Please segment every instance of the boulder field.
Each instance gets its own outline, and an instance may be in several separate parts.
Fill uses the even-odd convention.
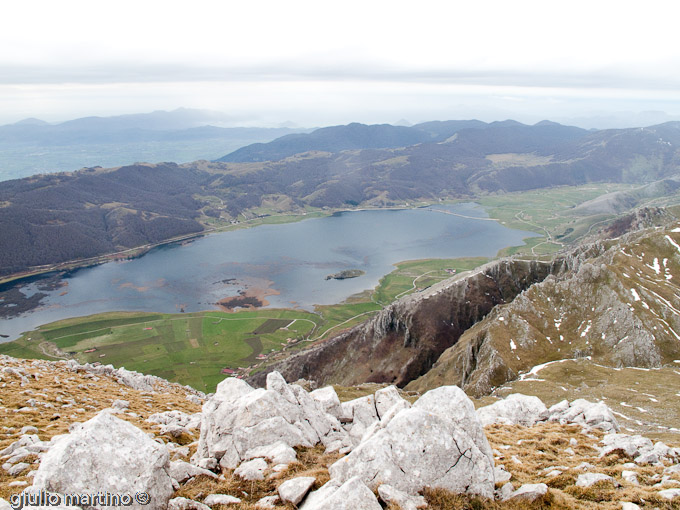
[[[129,507],[154,509],[203,510],[216,505],[239,505],[245,493],[205,493],[193,499],[182,496],[182,488],[198,479],[225,480],[225,474],[254,483],[276,479],[275,492],[259,499],[254,508],[282,508],[290,504],[305,510],[337,509],[426,508],[426,491],[437,490],[503,501],[542,501],[552,489],[545,483],[527,483],[514,487],[511,463],[523,463],[514,454],[511,459],[490,445],[486,432],[508,426],[529,430],[542,424],[571,426],[598,443],[594,459],[623,454],[630,461],[619,477],[597,472],[593,465],[583,466],[574,487],[584,491],[595,485],[610,484],[613,490],[627,484],[638,483],[638,470],[652,465],[664,469],[656,494],[671,501],[676,495],[674,481],[679,477],[680,450],[640,436],[623,434],[608,406],[583,400],[564,401],[548,408],[537,398],[516,394],[477,410],[461,388],[447,385],[428,391],[412,403],[404,399],[393,385],[369,395],[342,403],[332,386],[309,392],[297,384],[288,384],[278,372],[268,373],[265,388],[255,388],[235,377],[220,382],[215,393],[205,398],[201,412],[191,414],[173,408],[151,414],[145,421],[170,439],[198,435],[198,440],[186,446],[164,440],[123,419],[129,402],[118,400],[83,423],[73,423],[67,432],[42,441],[34,427],[26,427],[19,438],[0,451],[1,468],[8,473],[28,473],[33,483],[22,490],[28,495],[44,491],[61,494],[103,492],[134,495]],[[298,462],[302,449],[315,447],[337,457],[327,468],[328,477],[319,484],[316,476],[279,476]],[[103,508],[99,501],[84,501],[80,508]],[[556,476],[573,467],[556,465],[550,474]],[[565,452],[578,448],[579,440],[571,439]],[[140,493],[149,499],[136,499]],[[7,503],[0,499],[0,509]]]

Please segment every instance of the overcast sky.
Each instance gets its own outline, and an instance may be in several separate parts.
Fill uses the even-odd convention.
[[[288,1],[119,0],[115,2],[26,0],[4,3],[0,27],[0,123],[14,122],[30,116],[54,122],[89,115],[113,115],[183,107],[213,109],[231,114],[236,125],[274,125],[288,120],[305,127],[353,122],[387,122],[479,118],[486,121],[513,118],[527,122],[548,118],[560,120],[623,112],[663,111],[670,117],[680,117],[680,45],[677,37],[680,1],[547,0],[409,1],[396,0]]]

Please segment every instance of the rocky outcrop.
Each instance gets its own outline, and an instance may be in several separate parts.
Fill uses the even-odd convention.
[[[595,362],[609,366],[659,367],[680,357],[680,288],[680,259],[676,245],[680,244],[676,223],[665,227],[630,233],[617,240],[582,246],[563,256],[565,271],[555,272],[517,295],[511,303],[495,309],[482,320],[463,333],[458,342],[444,351],[430,370],[407,386],[409,390],[422,391],[442,385],[457,384],[473,395],[481,396],[545,363],[561,359],[589,357]]]
[[[612,412],[607,405],[602,402],[595,403],[582,399],[578,399],[571,402],[564,400],[550,407],[543,417],[549,421],[554,421],[562,424],[575,423],[587,427],[596,428],[609,432],[616,432],[620,429],[618,423]]]
[[[541,400],[536,397],[517,394],[511,394],[504,399],[485,407],[480,408],[477,412],[483,426],[494,424],[520,425],[527,426],[532,426],[541,419],[542,414],[548,410]]]
[[[252,457],[257,450],[264,457],[279,457],[271,449],[277,446],[282,450],[281,455],[285,455],[285,449],[295,446],[313,446],[321,441],[330,452],[350,445],[349,437],[337,418],[327,413],[319,402],[313,398],[300,386],[287,384],[280,374],[273,372],[267,376],[267,388],[254,389],[245,382],[235,378],[228,378],[218,385],[215,395],[204,404],[201,416],[201,430],[197,454],[193,461],[200,465],[201,460],[215,459],[224,468],[236,468],[245,460]]]
[[[154,391],[167,389],[171,384],[166,380],[156,376],[143,374],[133,371],[128,370],[123,367],[114,369],[113,365],[106,365],[86,363],[82,365],[74,360],[68,360],[63,362],[71,370],[75,372],[84,372],[95,375],[114,377],[121,384],[140,391]],[[183,386],[184,390],[191,395],[201,400],[206,397],[203,393],[188,386]]]
[[[280,371],[288,380],[311,379],[320,384],[334,383],[348,385],[370,382],[387,382],[401,387],[428,371],[443,352],[456,343],[463,332],[482,319],[497,305],[510,302],[521,292],[549,275],[561,271],[566,262],[560,259],[550,263],[513,260],[501,260],[484,265],[471,273],[440,282],[421,292],[403,297],[385,308],[367,322],[268,368],[267,371]],[[250,378],[252,383],[259,386],[264,385],[267,370]]]
[[[314,477],[298,477],[284,482],[278,487],[277,491],[281,500],[285,503],[291,503],[294,505],[298,505],[310,490],[316,480]]]
[[[439,414],[414,407],[399,411],[385,426],[363,441],[348,455],[331,466],[329,470],[333,480],[345,482],[356,476],[373,489],[384,483],[414,496],[425,486],[440,487],[456,493],[469,493],[492,497],[494,484],[493,461],[485,452],[491,452],[485,437],[482,444],[477,444],[464,426],[470,425],[471,430],[481,426],[473,421],[460,426],[453,422],[450,415]]]
[[[578,399],[571,402],[564,400],[548,408],[536,397],[517,394],[511,394],[504,399],[487,406],[479,408],[477,412],[481,423],[485,426],[494,424],[532,426],[540,422],[558,422],[563,425],[568,424],[579,424],[585,429],[596,428],[607,432],[618,431],[619,427],[618,423],[612,412],[604,402],[593,403],[584,399]]]
[[[678,462],[680,459],[680,448],[670,448],[661,441],[654,443],[648,438],[638,435],[631,435],[614,433],[604,436],[601,442],[604,446],[600,448],[600,456],[603,457],[613,452],[621,451],[626,455],[634,459],[633,461],[638,465],[655,464],[663,461]]]

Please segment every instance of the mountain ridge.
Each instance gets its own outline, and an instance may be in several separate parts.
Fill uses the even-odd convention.
[[[331,153],[310,151],[273,162],[245,163],[216,163],[201,161],[179,165],[171,163],[131,165],[112,169],[91,168],[69,174],[53,174],[0,183],[0,226],[15,237],[18,242],[0,248],[0,274],[10,274],[34,266],[125,250],[146,244],[202,231],[217,221],[224,226],[245,214],[250,216],[270,214],[264,204],[276,204],[276,213],[290,212],[301,214],[309,208],[343,208],[354,206],[386,207],[417,201],[437,201],[443,199],[472,199],[485,195],[594,182],[645,183],[675,177],[680,171],[680,122],[650,128],[589,133],[579,129],[554,125],[530,126],[504,122],[484,128],[463,129],[443,142],[425,143],[389,149],[366,149]],[[75,237],[77,246],[64,246],[76,230],[85,233]],[[25,240],[32,236],[40,240],[31,249]]]

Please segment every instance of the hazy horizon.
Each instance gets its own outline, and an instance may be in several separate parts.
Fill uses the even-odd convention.
[[[589,127],[624,127],[626,115],[633,119],[657,118],[680,119],[680,56],[675,39],[677,3],[667,0],[652,0],[648,3],[576,0],[568,4],[531,0],[464,3],[433,0],[418,4],[380,0],[368,3],[351,0],[337,4],[297,0],[287,3],[268,1],[234,5],[201,0],[191,3],[151,0],[141,3],[124,0],[108,5],[75,0],[59,2],[37,1],[7,5],[7,25],[0,34],[0,125],[32,117],[54,122],[89,116],[108,116],[187,107],[220,111],[229,114],[233,126],[273,126],[288,122],[307,127],[353,123],[388,123],[475,118],[485,121],[513,119],[530,124],[545,119]],[[652,117],[644,112],[664,112]]]

